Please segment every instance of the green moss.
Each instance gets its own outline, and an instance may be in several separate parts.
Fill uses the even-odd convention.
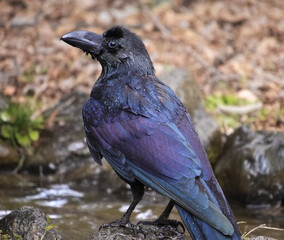
[[[13,236],[11,236],[8,234],[3,234],[3,232],[4,231],[0,230],[0,239],[3,240],[23,240],[22,236],[21,236],[17,234],[13,234]]]
[[[210,95],[205,98],[205,104],[206,108],[210,110],[214,110],[220,105],[231,105],[240,106],[245,105],[253,103],[249,101],[241,98],[239,98],[233,94],[220,95],[214,94],[216,95]]]

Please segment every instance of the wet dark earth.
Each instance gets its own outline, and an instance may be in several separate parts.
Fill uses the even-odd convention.
[[[37,207],[50,216],[51,223],[55,225],[58,232],[67,239],[80,240],[89,238],[93,233],[97,231],[100,225],[109,222],[122,216],[131,200],[131,192],[125,188],[120,190],[102,187],[96,182],[83,181],[79,183],[57,184],[46,186],[27,185],[18,187],[6,188],[1,187],[0,194],[0,219],[11,211],[26,205]],[[279,228],[284,228],[284,208],[256,209],[248,209],[236,203],[230,203],[239,222],[244,221],[241,225],[241,230],[247,232],[251,229],[262,224]],[[167,203],[167,199],[151,191],[147,191],[141,203],[137,207],[133,215],[131,220],[135,223],[142,220],[156,218],[163,210]],[[258,230],[250,236],[262,235],[271,237],[277,239],[284,239],[284,231],[264,230]],[[180,219],[175,209],[171,214],[171,218]]]

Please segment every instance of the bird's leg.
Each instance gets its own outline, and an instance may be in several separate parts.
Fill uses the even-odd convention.
[[[132,193],[133,195],[133,200],[129,207],[123,216],[119,219],[109,223],[101,225],[99,229],[99,230],[106,227],[133,227],[133,226],[130,222],[130,217],[132,213],[137,205],[141,200],[144,194],[144,186],[141,182],[135,181],[137,182],[133,183],[130,184]]]
[[[168,219],[171,212],[175,204],[176,203],[172,200],[171,199],[166,208],[162,213],[156,220],[152,221],[142,221],[138,222],[138,226],[139,224],[154,225],[170,225],[176,228],[178,228],[178,226],[181,226],[183,230],[184,233],[185,231],[185,229],[183,225],[180,221],[176,220],[174,220]]]

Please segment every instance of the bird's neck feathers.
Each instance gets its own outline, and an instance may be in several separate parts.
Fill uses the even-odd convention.
[[[142,54],[137,55],[131,52],[127,56],[119,58],[115,61],[110,61],[110,59],[98,59],[101,64],[102,68],[101,78],[106,78],[110,77],[114,75],[128,75],[132,74],[136,75],[137,74],[142,76],[155,75],[155,71],[151,60],[148,55],[148,53],[146,56]],[[106,57],[108,56],[103,56]]]
[[[137,74],[142,76],[155,75],[155,70],[152,62],[149,56],[147,51],[144,49],[138,49],[124,54],[120,54],[115,58],[107,53],[102,55],[98,59],[102,67],[102,72],[101,76],[105,78],[114,75],[124,75]]]

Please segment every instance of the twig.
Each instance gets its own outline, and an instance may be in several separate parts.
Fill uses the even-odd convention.
[[[17,174],[18,172],[22,167],[24,163],[26,157],[25,156],[24,154],[23,157],[22,155],[18,164],[14,170],[13,169],[13,173]]]
[[[237,114],[241,115],[248,114],[248,113],[256,111],[262,108],[263,105],[260,101],[259,103],[253,104],[242,106],[235,106],[229,105],[231,106],[225,105],[219,105],[218,108],[221,111],[227,113],[233,114]]]
[[[266,224],[262,224],[252,229],[248,232],[244,234],[243,234],[242,238],[244,239],[245,238],[250,234],[258,229],[264,229],[273,230],[280,231],[284,231],[284,229],[279,228],[271,227],[266,226]]]

